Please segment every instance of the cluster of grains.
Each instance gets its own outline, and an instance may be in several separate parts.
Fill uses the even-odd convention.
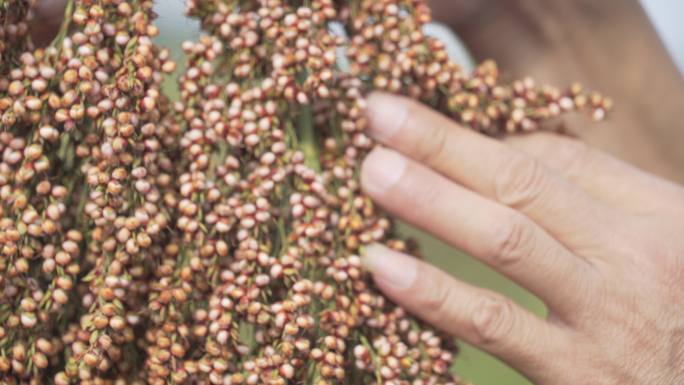
[[[163,74],[176,70],[168,51],[155,47],[152,0],[69,0],[64,27],[50,47],[35,49],[26,35],[35,0],[1,0],[0,9],[0,384],[162,384],[354,384],[419,385],[460,383],[449,371],[455,349],[450,339],[415,320],[376,291],[360,263],[363,246],[376,242],[410,253],[408,244],[394,236],[391,222],[361,192],[358,180],[360,162],[374,144],[365,134],[364,94],[373,88],[404,94],[427,103],[464,124],[491,135],[538,129],[541,122],[567,111],[585,109],[601,120],[611,103],[599,95],[583,95],[578,85],[565,92],[527,80],[499,86],[496,66],[486,62],[471,76],[448,60],[443,44],[421,33],[430,11],[422,0],[250,0],[187,0],[188,14],[200,20],[206,35],[182,46],[188,65],[179,80],[180,100],[171,104],[159,90]]]
[[[139,372],[135,357],[127,352],[140,350],[139,337],[155,258],[163,254],[164,241],[174,207],[164,201],[165,195],[175,196],[173,161],[162,150],[174,142],[173,124],[164,124],[166,103],[159,90],[163,71],[172,72],[175,66],[167,60],[169,54],[152,45],[158,31],[152,23],[152,1],[70,1],[65,26],[52,47],[34,50],[25,34],[35,1],[3,1],[0,18],[4,22],[0,90],[0,290],[0,382],[4,384],[44,384],[48,380],[57,384],[127,381]]]
[[[472,75],[464,73],[459,66],[450,60],[442,42],[424,35],[421,28],[431,19],[430,10],[424,0],[382,1],[361,1],[351,7],[351,17],[346,27],[350,35],[349,55],[352,60],[351,73],[356,77],[366,80],[372,88],[395,93],[401,93],[420,100],[443,112],[459,122],[476,130],[492,135],[530,131],[541,129],[540,123],[557,117],[564,113],[580,110],[588,111],[596,121],[603,120],[606,114],[612,107],[612,101],[597,93],[584,94],[580,85],[576,84],[566,91],[549,86],[538,86],[529,78],[506,85],[499,84],[499,70],[493,61],[483,62]]]
[[[23,1],[13,0],[6,0],[0,3],[0,67],[4,72],[11,61],[15,58],[11,55],[24,51],[29,48],[26,44],[27,42],[26,38],[29,32],[30,22],[33,17],[31,13],[35,7],[37,0],[27,0]]]

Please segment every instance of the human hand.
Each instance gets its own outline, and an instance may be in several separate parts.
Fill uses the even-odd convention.
[[[362,184],[367,194],[394,215],[432,233],[493,267],[539,296],[551,309],[547,320],[539,318],[501,295],[465,284],[422,261],[376,245],[367,248],[365,262],[380,289],[406,309],[447,332],[501,358],[539,385],[590,384],[676,385],[684,382],[684,191],[682,187],[646,173],[575,140],[546,132],[497,141],[466,129],[409,99],[377,93],[369,98],[370,135],[392,149],[376,148],[365,160],[362,171]]]

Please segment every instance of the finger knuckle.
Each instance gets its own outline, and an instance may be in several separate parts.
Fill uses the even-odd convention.
[[[411,205],[414,209],[419,210],[424,213],[434,213],[437,208],[436,203],[444,200],[444,191],[437,185],[433,183],[424,183],[420,184],[416,183],[406,183],[406,185],[410,185],[405,189],[405,197],[407,202],[411,202]],[[406,180],[416,180],[419,178],[414,178],[409,174]]]
[[[521,262],[525,257],[531,253],[531,249],[534,241],[534,236],[527,221],[520,215],[512,214],[508,220],[501,221],[497,229],[494,233],[493,239],[491,257],[494,264],[500,266],[509,266]]]
[[[427,312],[438,316],[442,316],[449,311],[451,302],[452,292],[452,288],[443,282],[439,281],[430,281],[430,288],[425,291],[425,295],[423,299],[423,306]]]
[[[472,317],[472,325],[475,335],[475,343],[481,345],[489,345],[499,343],[503,341],[513,332],[515,325],[515,315],[512,303],[508,300],[501,298],[486,296],[478,300],[473,310]]]
[[[501,164],[495,173],[494,180],[494,189],[497,200],[502,203],[510,207],[517,209],[523,209],[533,204],[542,193],[546,182],[544,167],[536,160],[532,159],[520,154],[516,154]]]
[[[423,136],[423,141],[419,147],[420,148],[418,158],[419,161],[428,165],[435,166],[439,165],[446,158],[448,133],[441,127],[436,127],[431,129],[430,135]]]

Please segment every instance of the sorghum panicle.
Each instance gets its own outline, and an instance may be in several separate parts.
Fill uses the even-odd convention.
[[[153,0],[69,0],[64,28],[48,48],[35,48],[26,34],[36,1],[6,0],[0,6],[0,362],[0,382],[10,384],[343,384],[460,384],[450,370],[456,350],[451,340],[421,323],[380,295],[364,271],[359,257],[364,246],[378,241],[400,251],[415,251],[394,233],[393,224],[361,191],[358,178],[361,159],[375,144],[366,134],[365,93],[374,89],[403,94],[424,102],[465,125],[492,136],[545,128],[542,123],[572,110],[586,110],[600,121],[612,105],[599,94],[585,95],[577,84],[564,91],[525,80],[502,86],[495,63],[486,61],[471,75],[449,60],[443,44],[421,32],[431,13],[423,0],[305,0],[187,0],[187,14],[200,20],[205,36],[182,45],[187,65],[179,80],[179,100],[172,103],[161,92],[162,77],[176,70],[168,51],[155,45]]]

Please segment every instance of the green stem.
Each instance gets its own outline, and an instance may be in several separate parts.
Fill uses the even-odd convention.
[[[377,384],[381,384],[383,383],[382,379],[382,375],[380,373],[380,361],[377,356],[372,345],[364,335],[361,335],[360,339],[362,344],[368,351],[371,357],[371,359],[374,365],[375,373]]]
[[[68,0],[65,9],[63,21],[58,34],[49,46],[53,47],[57,47],[61,45],[65,37],[68,32],[72,18],[74,7],[74,0]]]
[[[306,106],[301,109],[298,119],[299,125],[298,129],[300,140],[300,147],[305,157],[305,164],[309,167],[318,172],[322,171],[321,170],[318,146],[318,142],[313,121],[313,112],[311,106]]]

